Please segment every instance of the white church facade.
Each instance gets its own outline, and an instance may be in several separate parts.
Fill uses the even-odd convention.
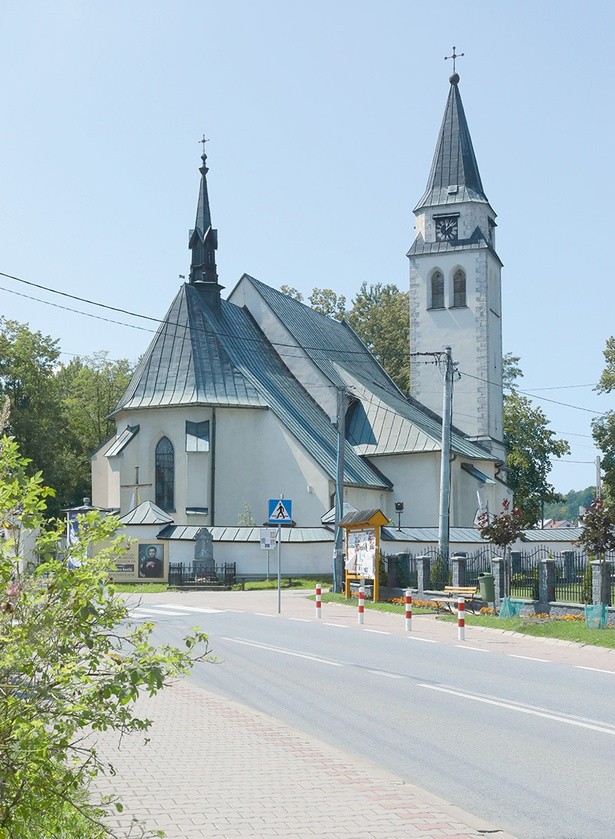
[[[293,500],[293,524],[283,538],[296,546],[296,570],[315,572],[330,569],[332,533],[329,514],[336,501],[338,395],[342,394],[345,412],[344,467],[344,502],[356,509],[380,509],[391,522],[398,523],[397,504],[403,503],[403,531],[437,527],[440,493],[442,384],[435,366],[412,366],[412,398],[404,396],[348,324],[327,317],[249,275],[242,276],[224,300],[216,266],[217,231],[212,228],[205,157],[203,153],[195,228],[190,233],[191,266],[189,278],[180,288],[114,413],[118,432],[94,453],[92,499],[96,506],[116,509],[133,536],[160,541],[170,561],[190,560],[196,532],[204,526],[213,536],[217,560],[247,562],[258,555],[258,529],[267,519],[267,500],[282,495]],[[494,242],[495,215],[484,194],[458,89],[458,77],[454,75],[426,192],[416,208],[417,236],[409,252],[411,351],[432,352],[451,346],[461,377],[455,384],[455,410],[451,435],[450,529],[472,528],[479,505],[498,510],[504,497],[510,497],[503,469],[500,265]],[[395,551],[404,549],[398,530]],[[335,277],[323,283],[335,288]]]

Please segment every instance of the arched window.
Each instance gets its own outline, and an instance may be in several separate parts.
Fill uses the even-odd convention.
[[[453,279],[453,307],[466,307],[466,277],[464,271],[459,268],[455,273]]]
[[[157,506],[166,511],[174,511],[174,451],[172,443],[167,437],[163,437],[159,441],[156,447],[155,454],[155,502]]]
[[[431,280],[431,308],[444,308],[444,279],[443,275],[439,270],[433,273]]]

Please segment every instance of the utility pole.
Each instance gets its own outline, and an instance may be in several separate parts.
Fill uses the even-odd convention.
[[[449,552],[449,518],[450,496],[450,463],[452,412],[453,377],[454,368],[451,347],[447,345],[445,349],[444,362],[444,377],[442,423],[441,459],[438,539],[438,549],[440,556],[447,560]]]
[[[342,591],[344,563],[343,529],[339,526],[343,516],[344,494],[344,457],[345,423],[346,393],[343,387],[337,387],[336,423],[337,438],[336,487],[335,520],[334,550],[333,561],[333,577],[334,591],[338,593]]]
[[[601,461],[600,456],[597,456],[595,460],[596,476],[596,498],[601,500]]]

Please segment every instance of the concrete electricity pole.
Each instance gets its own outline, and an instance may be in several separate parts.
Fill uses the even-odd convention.
[[[438,550],[441,557],[448,558],[449,550],[449,536],[450,524],[449,520],[450,502],[450,463],[451,441],[452,409],[453,379],[454,368],[451,347],[447,345],[445,349],[444,362],[444,376],[442,422],[441,455],[440,486],[438,535]]]
[[[336,497],[335,510],[335,530],[334,541],[333,574],[334,591],[338,593],[342,591],[344,563],[343,529],[338,525],[343,517],[344,493],[344,451],[345,429],[346,393],[343,387],[337,387],[336,427],[337,431]]]

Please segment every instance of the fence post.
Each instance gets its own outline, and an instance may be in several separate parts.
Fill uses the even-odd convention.
[[[495,603],[496,607],[498,607],[502,599],[506,596],[505,583],[505,559],[502,557],[492,557],[491,562],[492,572],[494,577]]]
[[[430,556],[420,556],[416,558],[417,568],[417,588],[419,594],[423,594],[425,590],[430,590]]]
[[[604,604],[611,605],[611,563],[595,560],[590,563],[591,567],[592,581],[592,604]]]
[[[539,603],[546,604],[555,600],[556,567],[556,563],[554,559],[544,559],[539,562],[538,597]]]
[[[451,558],[452,568],[452,585],[455,587],[462,587],[466,586],[466,578],[467,558],[467,554],[454,554]]]

